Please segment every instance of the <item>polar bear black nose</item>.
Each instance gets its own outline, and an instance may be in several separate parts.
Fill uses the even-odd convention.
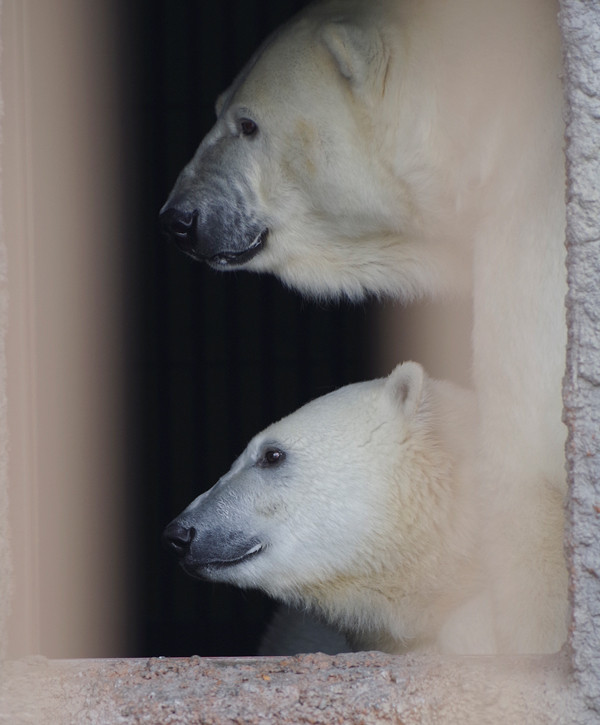
[[[185,252],[189,252],[193,249],[196,238],[196,225],[198,214],[198,210],[188,211],[175,207],[169,207],[160,214],[160,223],[163,234],[175,242],[180,249]]]
[[[167,526],[163,533],[163,542],[168,549],[179,557],[183,557],[187,553],[196,534],[196,529],[193,527],[188,527],[175,520]]]

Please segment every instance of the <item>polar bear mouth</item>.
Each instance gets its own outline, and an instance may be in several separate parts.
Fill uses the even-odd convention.
[[[221,570],[239,565],[258,555],[262,551],[264,547],[262,543],[256,543],[242,555],[231,559],[215,559],[202,563],[202,569],[207,570]]]
[[[256,236],[250,245],[246,249],[239,251],[222,251],[207,259],[208,264],[212,267],[219,269],[226,267],[236,267],[244,265],[260,252],[265,245],[269,233],[269,229],[265,228]]]

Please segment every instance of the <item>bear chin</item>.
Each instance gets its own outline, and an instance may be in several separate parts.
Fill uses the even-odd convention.
[[[240,565],[254,558],[264,551],[264,545],[258,542],[242,555],[231,559],[214,559],[206,561],[199,561],[194,557],[187,557],[180,562],[181,568],[189,575],[195,578],[210,581],[219,581],[223,572],[229,571]]]
[[[227,251],[221,252],[208,258],[204,258],[194,257],[205,261],[212,268],[217,270],[232,269],[242,267],[263,250],[270,230],[266,228],[260,232],[247,249],[240,251]]]

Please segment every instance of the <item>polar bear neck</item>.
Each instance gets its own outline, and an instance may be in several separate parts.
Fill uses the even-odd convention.
[[[314,585],[301,598],[302,604],[318,613],[343,632],[355,650],[376,649],[391,653],[400,653],[415,650],[431,650],[444,651],[444,646],[440,642],[440,635],[446,624],[460,609],[479,595],[481,577],[477,567],[465,566],[458,570],[451,566],[441,584],[430,590],[416,589],[408,593],[404,582],[397,589],[390,583],[374,578],[370,583],[363,578],[348,578],[343,576]]]

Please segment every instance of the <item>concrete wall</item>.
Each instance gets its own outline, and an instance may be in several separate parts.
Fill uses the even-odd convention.
[[[571,588],[573,619],[570,642],[574,672],[590,712],[590,718],[600,718],[600,5],[579,0],[561,0],[561,22],[565,52],[567,193],[567,262],[569,281],[567,311],[569,332],[566,375],[564,385],[565,417],[569,431],[567,447],[570,493],[567,545],[571,560]]]

